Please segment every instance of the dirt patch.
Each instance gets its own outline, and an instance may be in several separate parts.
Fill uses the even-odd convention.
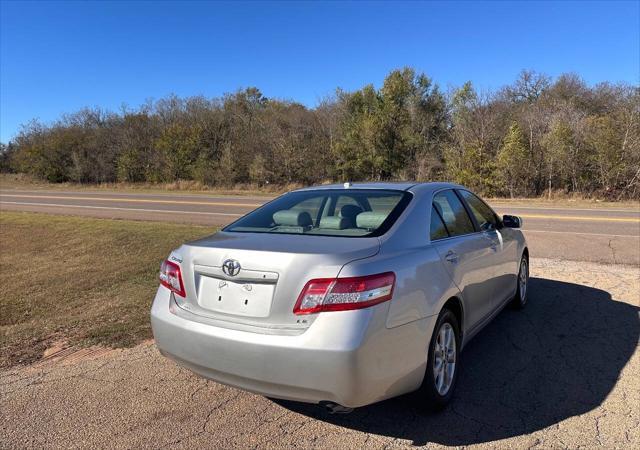
[[[28,367],[35,370],[40,370],[48,366],[61,365],[77,364],[83,361],[100,357],[107,356],[118,350],[102,346],[92,346],[84,348],[80,348],[74,347],[63,341],[58,341],[46,349],[39,360]]]

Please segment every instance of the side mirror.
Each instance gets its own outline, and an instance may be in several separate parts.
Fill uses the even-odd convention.
[[[519,216],[509,215],[504,215],[502,219],[503,224],[505,227],[514,228],[522,228],[523,224],[523,220]]]

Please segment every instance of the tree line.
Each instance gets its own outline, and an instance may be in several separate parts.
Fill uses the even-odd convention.
[[[0,149],[0,170],[24,173],[52,182],[168,182],[191,179],[210,186],[230,186],[241,183],[282,185],[290,183],[312,184],[328,181],[389,180],[452,180],[490,196],[538,196],[553,192],[575,193],[615,199],[640,197],[640,87],[606,82],[591,87],[575,74],[564,74],[554,79],[532,71],[523,71],[513,83],[491,92],[479,92],[470,82],[445,92],[431,78],[410,68],[390,72],[379,89],[369,85],[350,93],[339,89],[312,109],[296,102],[265,97],[257,88],[248,88],[216,98],[171,96],[131,109],[124,107],[117,112],[88,107],[49,124],[35,120],[23,126],[16,136]]]

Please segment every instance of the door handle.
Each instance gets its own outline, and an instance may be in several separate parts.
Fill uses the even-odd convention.
[[[450,251],[449,250],[445,256],[445,259],[449,262],[453,264],[456,264],[458,261],[458,254],[451,250]]]

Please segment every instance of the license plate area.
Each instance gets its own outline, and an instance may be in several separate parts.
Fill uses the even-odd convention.
[[[259,283],[248,281],[236,281],[210,276],[199,276],[200,280],[198,292],[198,304],[204,309],[221,313],[240,316],[263,318],[269,316],[275,285],[270,283]]]

